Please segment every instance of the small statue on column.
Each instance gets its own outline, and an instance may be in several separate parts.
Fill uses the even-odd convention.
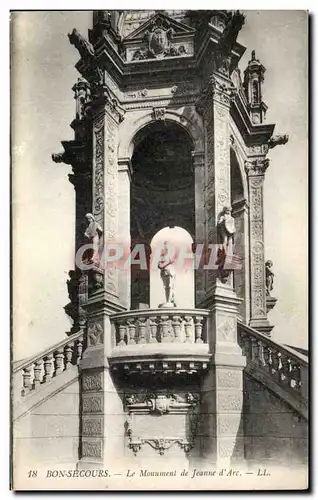
[[[225,206],[219,216],[217,225],[218,235],[220,246],[218,250],[216,265],[218,265],[219,276],[222,282],[226,282],[230,274],[230,270],[224,270],[224,267],[227,256],[233,256],[234,237],[235,231],[235,221],[231,214],[231,208],[226,206]]]
[[[265,264],[266,284],[266,295],[269,296],[272,294],[270,293],[273,289],[274,274],[271,269],[273,265],[273,263],[271,260],[267,260]]]
[[[101,227],[96,221],[94,216],[90,212],[84,216],[88,223],[88,226],[84,234],[85,237],[88,238],[93,248],[93,253],[91,259],[90,257],[90,262],[97,265],[99,264],[99,240],[103,233],[103,229]]]
[[[163,306],[169,307],[171,305],[176,307],[175,298],[175,280],[176,274],[174,268],[173,270],[174,259],[170,259],[167,246],[167,241],[166,241],[160,255],[160,259],[158,263],[158,267],[160,270],[160,275],[163,282],[165,293],[166,302]]]
[[[235,221],[231,214],[231,208],[226,206],[223,209],[219,217],[218,224],[218,228],[222,247],[226,254],[231,254],[233,250],[234,239],[235,227]]]

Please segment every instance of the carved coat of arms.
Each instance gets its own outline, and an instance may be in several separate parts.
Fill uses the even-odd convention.
[[[147,31],[145,35],[145,39],[148,40],[148,50],[151,56],[159,58],[164,56],[170,52],[171,40],[173,36],[174,32],[170,25],[169,21],[163,21],[159,18],[154,22],[149,31]]]

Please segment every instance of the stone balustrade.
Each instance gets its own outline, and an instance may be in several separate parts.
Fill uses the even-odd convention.
[[[247,358],[248,368],[257,367],[257,370],[262,372],[270,378],[277,384],[297,398],[302,400],[306,404],[308,397],[308,358],[290,348],[281,345],[275,342],[263,334],[241,323],[238,323],[238,341],[242,349],[243,353]]]
[[[16,364],[13,369],[13,376],[21,388],[21,395],[24,396],[37,389],[39,386],[48,382],[62,372],[68,369],[72,365],[77,365],[82,357],[84,346],[84,332],[80,331],[71,336],[47,350],[28,359]]]
[[[114,340],[115,346],[123,348],[137,344],[176,343],[199,344],[207,344],[206,319],[208,315],[208,311],[199,309],[194,310],[172,309],[163,309],[139,310],[127,311],[112,315],[111,319],[115,332]]]

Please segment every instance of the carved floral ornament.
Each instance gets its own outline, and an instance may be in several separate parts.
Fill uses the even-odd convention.
[[[236,94],[237,90],[233,85],[228,85],[224,83],[219,81],[216,77],[212,76],[209,81],[208,85],[203,91],[196,105],[197,113],[203,114],[208,111],[214,101],[218,102],[228,107],[229,107]]]
[[[163,394],[131,395],[126,395],[125,405],[129,412],[126,420],[125,427],[126,435],[129,439],[128,446],[135,455],[140,451],[143,445],[147,444],[157,451],[160,455],[164,455],[165,451],[169,449],[176,443],[187,453],[191,450],[195,443],[198,427],[198,418],[197,407],[199,398],[197,394],[188,393],[183,396],[174,394],[168,395]],[[150,436],[144,437],[133,437],[132,416],[145,411],[151,413],[155,413],[162,415],[170,412],[179,413],[185,413],[189,415],[187,435],[187,438]]]
[[[166,394],[148,394],[140,396],[141,395],[127,395],[125,402],[126,408],[128,409],[129,413],[142,412],[156,413],[162,415],[174,411],[178,413],[187,411],[196,407],[198,402],[198,396],[188,392],[184,397],[176,394],[164,395]]]
[[[245,163],[245,168],[247,175],[264,175],[269,165],[269,159],[263,158],[261,159],[247,160]]]

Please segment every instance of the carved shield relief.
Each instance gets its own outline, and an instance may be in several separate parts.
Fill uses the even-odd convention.
[[[167,35],[167,31],[161,28],[156,28],[149,36],[149,51],[151,52],[158,57],[163,56],[165,52],[169,45],[168,37]]]

